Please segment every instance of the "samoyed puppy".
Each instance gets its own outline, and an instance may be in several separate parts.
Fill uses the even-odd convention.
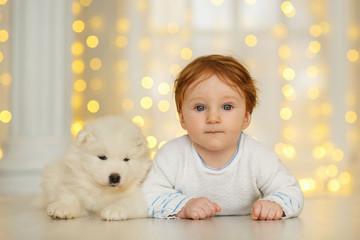
[[[147,207],[140,186],[146,176],[151,165],[146,141],[140,130],[135,124],[120,117],[112,116],[107,116],[92,121],[86,124],[75,140],[70,146],[68,153],[63,159],[46,167],[43,172],[43,179],[41,184],[43,191],[40,202],[46,209],[48,215],[55,219],[70,219],[86,216],[90,213],[98,214],[104,220],[123,220],[131,218],[147,217]]]

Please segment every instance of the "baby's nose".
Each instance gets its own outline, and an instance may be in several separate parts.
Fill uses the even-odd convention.
[[[217,111],[209,111],[207,117],[206,121],[208,121],[206,122],[212,124],[216,123],[220,123],[221,122],[221,118],[219,112]]]

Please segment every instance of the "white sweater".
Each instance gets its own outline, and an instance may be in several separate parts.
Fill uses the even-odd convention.
[[[296,217],[301,213],[303,206],[303,194],[296,179],[291,174],[281,163],[275,153],[248,135],[242,134],[240,138],[238,149],[234,156],[228,164],[219,170],[210,168],[205,165],[193,145],[191,140],[187,135],[170,141],[158,151],[153,161],[153,165],[143,186],[149,208],[149,215],[158,218],[172,218],[181,210],[188,200],[192,198],[205,197],[218,204],[223,210],[216,215],[245,215],[250,214],[253,203],[260,198],[265,200],[269,200],[279,204],[285,213],[285,218]]]

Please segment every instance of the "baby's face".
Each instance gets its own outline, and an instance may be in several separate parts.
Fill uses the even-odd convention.
[[[250,122],[250,115],[246,110],[245,98],[235,89],[219,79],[216,75],[212,75],[211,77],[199,83],[193,83],[185,93],[184,100],[181,113],[179,113],[181,125],[188,133],[194,144],[195,148],[199,151],[229,151],[234,152],[237,147],[239,137],[242,131],[247,128]]]

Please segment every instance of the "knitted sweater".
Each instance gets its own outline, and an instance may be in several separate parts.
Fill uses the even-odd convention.
[[[248,135],[241,134],[237,151],[227,165],[218,170],[206,166],[197,152],[188,135],[169,141],[157,153],[153,161],[153,165],[143,185],[143,190],[145,194],[149,209],[149,216],[160,218],[173,218],[191,198],[206,197],[220,206],[222,210],[215,215],[245,215],[250,214],[253,203],[259,199],[267,200],[280,204],[286,216],[282,218],[296,217],[301,213],[303,206],[303,194],[296,179],[291,174],[281,163],[275,153]]]

